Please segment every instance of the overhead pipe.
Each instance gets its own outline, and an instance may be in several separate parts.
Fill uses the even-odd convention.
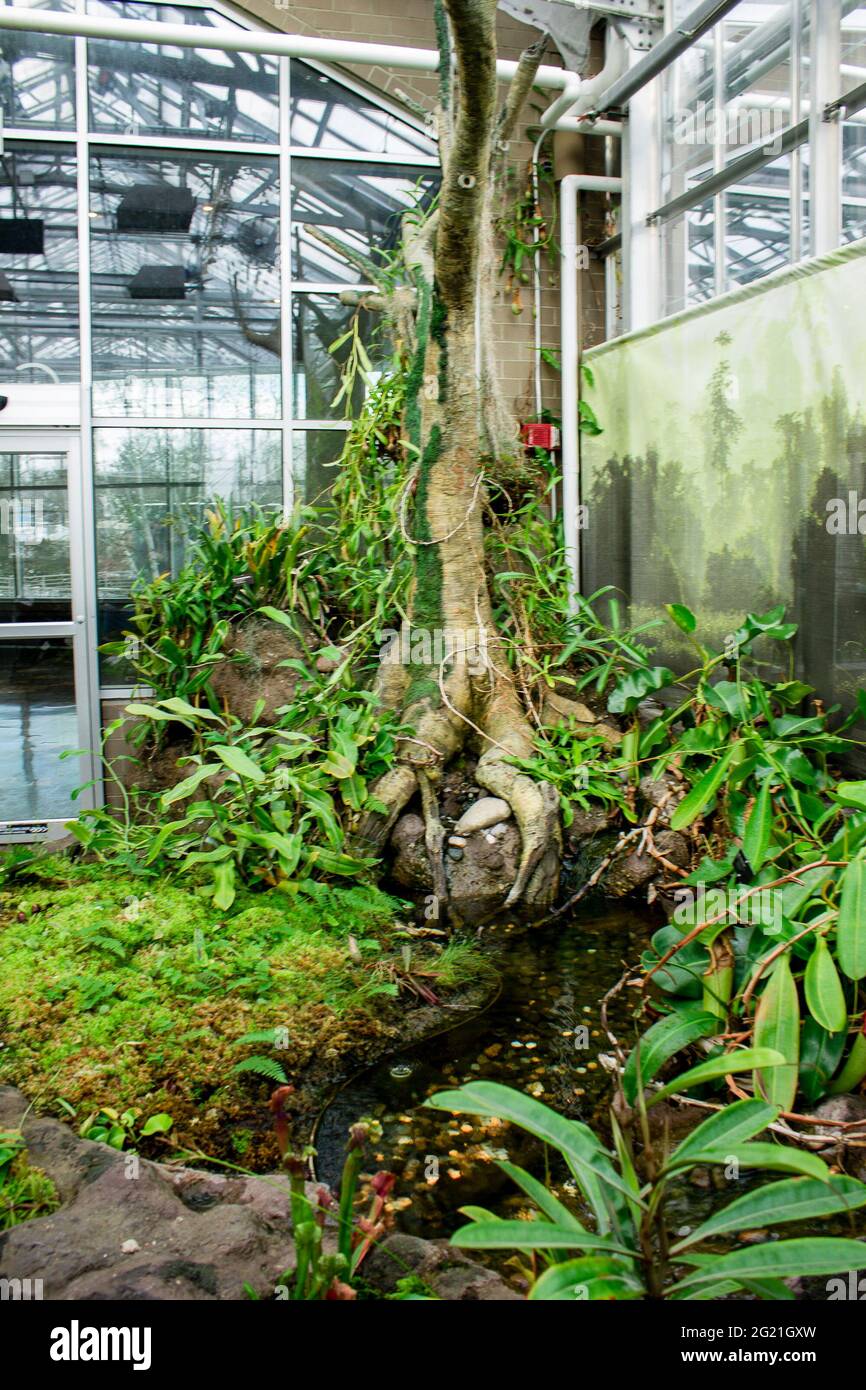
[[[631,67],[601,94],[591,109],[600,115],[612,109],[625,106],[630,99],[687,50],[708,30],[712,28],[727,14],[738,6],[741,0],[705,0],[681,21],[640,60]]]
[[[607,89],[626,71],[628,62],[628,48],[626,42],[616,29],[609,25],[607,29],[607,39],[604,65],[598,74],[584,79],[573,73],[569,73],[562,95],[553,102],[542,115],[540,123],[543,130],[555,128],[558,121],[570,113],[579,118],[592,109],[596,98]]]
[[[563,177],[560,187],[561,310],[562,441],[561,446],[563,527],[564,550],[569,576],[569,606],[572,613],[577,611],[577,599],[580,592],[580,538],[579,517],[580,495],[579,462],[579,394],[580,328],[578,308],[578,199],[581,192],[622,193],[623,178],[579,174]]]
[[[292,34],[266,30],[222,29],[211,26],[183,25],[42,10],[13,8],[7,5],[0,7],[0,29],[207,49],[346,63],[378,65],[417,71],[436,72],[440,64],[439,50]],[[573,75],[558,67],[540,66],[534,78],[535,85],[561,91]],[[504,80],[513,79],[519,69],[517,61],[497,60],[497,77]]]

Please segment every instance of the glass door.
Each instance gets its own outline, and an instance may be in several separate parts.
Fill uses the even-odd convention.
[[[83,526],[79,439],[74,433],[60,430],[47,433],[0,431],[0,844],[60,837],[80,808],[94,805],[92,788],[73,801],[73,792],[94,777],[94,760],[90,753],[62,759],[63,751],[96,748],[95,689],[91,673],[90,633],[83,580]]]

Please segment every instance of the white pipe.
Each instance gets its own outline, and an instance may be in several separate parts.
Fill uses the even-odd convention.
[[[624,125],[620,122],[603,119],[592,121],[585,117],[577,118],[572,114],[559,119],[553,124],[552,129],[580,135],[610,136],[616,138],[622,138]]]
[[[578,118],[590,111],[596,98],[620,78],[628,67],[628,45],[616,29],[608,25],[606,39],[605,62],[600,72],[585,80],[569,73],[561,96],[554,101],[541,117],[541,125],[544,130],[555,127],[558,121],[570,113]]]
[[[579,517],[580,495],[579,470],[579,397],[580,327],[578,318],[578,198],[581,191],[616,193],[622,191],[622,178],[579,174],[562,178],[560,189],[561,301],[562,445],[562,493],[564,548],[567,566],[570,574],[570,609],[577,612],[576,600],[580,590],[580,538]]]
[[[440,56],[437,50],[290,34],[267,30],[224,29],[208,26],[182,25],[1,6],[0,11],[0,30],[5,29],[91,38],[314,59],[343,63],[358,63],[433,72],[439,68]],[[564,89],[573,75],[560,68],[541,66],[533,79],[536,85],[556,90]],[[509,81],[517,73],[518,63],[500,59],[497,63],[497,77]]]

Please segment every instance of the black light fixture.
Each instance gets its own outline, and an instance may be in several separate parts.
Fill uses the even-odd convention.
[[[184,300],[186,292],[186,274],[183,265],[148,265],[141,267],[128,283],[128,291],[131,299],[148,300]]]
[[[0,302],[14,303],[18,302],[18,297],[12,285],[4,273],[0,272]]]
[[[118,232],[189,232],[195,206],[195,201],[191,192],[185,188],[159,184],[135,185],[124,194],[117,209],[116,224]]]
[[[0,218],[0,255],[44,255],[44,234],[45,224],[43,219],[13,218]]]

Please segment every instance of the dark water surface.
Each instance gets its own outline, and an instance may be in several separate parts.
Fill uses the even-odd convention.
[[[634,965],[658,920],[632,907],[601,905],[575,919],[537,930],[503,926],[488,929],[485,938],[495,943],[495,963],[501,975],[501,993],[483,1014],[371,1068],[342,1089],[323,1114],[315,1136],[318,1178],[330,1184],[338,1183],[348,1127],[361,1116],[374,1116],[384,1128],[382,1140],[375,1150],[375,1166],[397,1174],[394,1196],[399,1229],[431,1237],[448,1234],[462,1221],[457,1209],[469,1202],[494,1207],[502,1214],[514,1214],[527,1203],[493,1162],[504,1155],[506,1128],[497,1121],[425,1109],[422,1103],[431,1093],[481,1079],[504,1083],[535,1095],[561,1113],[604,1126],[612,1087],[600,1056],[612,1050],[601,1028],[600,1001],[629,965]],[[625,989],[609,1007],[608,1022],[617,1036],[627,1043],[634,1037],[634,990]],[[514,1129],[507,1130],[508,1157],[543,1174],[543,1148]]]

